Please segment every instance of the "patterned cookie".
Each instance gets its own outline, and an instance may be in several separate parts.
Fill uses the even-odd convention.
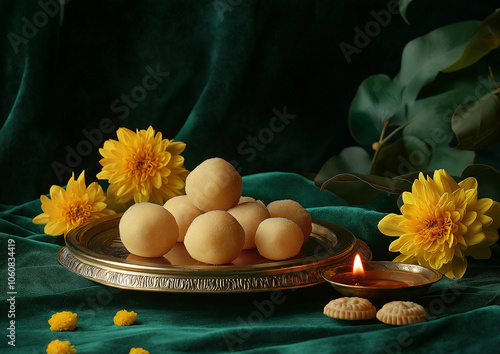
[[[407,325],[425,321],[429,320],[428,319],[428,315],[425,309],[420,305],[416,303],[408,301],[393,301],[386,304],[377,312],[376,317],[382,322],[391,325]]]
[[[324,310],[324,314],[328,316],[328,317],[345,320],[365,320],[374,318],[376,315],[376,309],[369,300],[363,298],[355,297],[342,297],[331,301],[325,306]]]

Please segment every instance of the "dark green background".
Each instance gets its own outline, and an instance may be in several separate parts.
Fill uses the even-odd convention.
[[[235,163],[244,177],[244,193],[268,202],[289,197],[302,203],[316,217],[344,226],[371,246],[375,259],[393,259],[386,249],[391,239],[380,234],[376,227],[379,220],[396,206],[394,198],[383,196],[369,205],[354,207],[315,186],[299,174],[316,172],[329,157],[354,144],[347,123],[349,106],[360,82],[371,74],[384,73],[394,77],[399,69],[401,51],[408,41],[447,23],[470,19],[482,20],[498,6],[498,1],[417,1],[407,10],[411,26],[394,14],[348,63],[340,48],[341,43],[354,44],[357,26],[362,30],[392,2],[375,0],[337,1],[121,1],[71,0],[65,8],[62,24],[59,11],[44,6],[52,1],[5,1],[0,1],[0,168],[0,249],[5,252],[9,238],[16,241],[16,348],[7,348],[6,330],[2,330],[0,348],[8,353],[44,353],[47,343],[56,338],[72,341],[79,353],[127,353],[132,346],[142,346],[153,353],[246,351],[251,352],[417,352],[424,350],[447,352],[494,350],[500,343],[497,326],[500,319],[499,248],[495,244],[490,261],[472,261],[464,279],[439,281],[420,302],[429,310],[431,322],[397,329],[374,321],[357,325],[335,321],[321,314],[325,304],[338,295],[327,284],[283,293],[285,301],[262,315],[262,321],[248,322],[259,304],[268,304],[270,294],[222,295],[157,294],[114,290],[79,277],[57,264],[56,254],[64,242],[62,238],[44,235],[42,226],[31,224],[31,219],[41,212],[39,195],[48,193],[51,184],[65,185],[73,170],[77,176],[84,168],[89,183],[100,169],[98,149],[106,139],[116,138],[115,131],[119,126],[144,129],[151,125],[166,137],[186,142],[186,168],[191,169],[206,158],[219,156]],[[79,329],[70,333],[50,332],[47,321],[54,312],[67,310],[78,313]],[[113,326],[112,315],[123,308],[138,312],[138,324],[128,328]],[[157,69],[160,73],[158,86],[150,90],[141,89],[146,75]],[[498,167],[497,146],[479,155],[478,160]],[[6,254],[1,259],[2,300],[6,292]],[[288,124],[277,127],[276,113],[288,112]],[[7,322],[8,302],[1,301],[2,329]],[[126,96],[146,92],[138,101],[127,102]],[[233,337],[243,339],[232,347],[225,340]],[[263,139],[252,151],[251,138]]]

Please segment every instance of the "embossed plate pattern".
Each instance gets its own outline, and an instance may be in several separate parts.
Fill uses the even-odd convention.
[[[296,258],[280,261],[271,261],[260,256],[256,250],[246,250],[231,264],[219,266],[209,265],[196,261],[189,256],[182,243],[177,243],[172,250],[162,257],[156,258],[144,258],[130,254],[120,241],[118,226],[121,214],[117,214],[92,221],[69,232],[66,237],[66,245],[58,252],[58,262],[71,271],[94,281],[110,286],[127,289],[172,292],[216,293],[265,291],[309,286],[324,282],[320,271],[328,266],[351,263],[355,253],[359,252],[365,261],[371,260],[371,251],[365,243],[355,238],[351,232],[339,226],[320,220],[313,220],[313,229],[311,235]]]

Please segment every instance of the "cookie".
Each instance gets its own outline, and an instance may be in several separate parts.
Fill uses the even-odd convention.
[[[388,303],[387,303],[378,311],[376,315],[377,319],[386,324],[399,326],[412,324],[422,322],[428,320],[428,315],[425,309],[420,305],[416,303],[408,301],[393,301]]]
[[[354,297],[343,297],[330,301],[324,308],[324,314],[329,317],[338,319],[347,320],[366,320],[371,319],[375,317],[377,312],[373,304],[368,300],[364,298]]]

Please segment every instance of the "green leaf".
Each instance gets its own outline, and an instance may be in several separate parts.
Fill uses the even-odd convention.
[[[464,179],[470,177],[475,177],[478,183],[478,198],[490,198],[496,201],[500,201],[500,171],[490,166],[486,165],[479,164],[475,164],[467,167],[463,172],[461,177]]]
[[[409,24],[409,22],[406,15],[406,11],[408,6],[413,0],[400,0],[399,3],[399,10],[401,15],[405,22]]]
[[[404,130],[404,134],[418,137],[434,148],[436,146],[449,145],[454,135],[451,125],[451,120],[455,111],[461,104],[466,102],[472,98],[478,99],[485,94],[495,89],[493,82],[490,77],[488,64],[483,62],[479,62],[459,72],[447,73],[440,73],[434,81],[424,87],[419,94],[420,98],[410,107],[406,110],[407,118],[411,122]]]
[[[361,182],[365,183],[375,190],[381,191],[393,194],[400,194],[406,191],[411,190],[411,183],[408,183],[407,181],[394,178],[394,179],[379,176],[371,175],[365,175],[354,173],[344,173],[335,176],[328,180],[322,185],[322,189],[327,187],[327,185],[333,182],[344,183],[354,183]]]
[[[500,46],[500,10],[497,10],[486,18],[480,26],[476,30],[474,34],[477,36],[468,44],[459,60],[458,60],[450,66],[444,69],[443,72],[449,72],[462,69],[473,64],[482,58],[487,54]]]
[[[480,21],[465,21],[448,25],[437,29],[408,43],[403,50],[401,68],[400,72],[395,79],[399,85],[406,87],[403,97],[403,103],[413,103],[422,87],[432,81],[440,71],[448,67],[459,58],[460,58],[465,48],[472,38],[471,36],[475,29],[480,25]]]
[[[476,151],[485,149],[499,142],[500,142],[500,90],[496,90],[482,97],[478,100],[470,104],[460,106],[455,112],[452,119],[452,128],[458,140],[457,149],[470,150]]]
[[[424,178],[426,179],[430,176],[432,179],[435,171],[416,171],[408,174],[395,177],[394,178],[394,179],[403,180],[407,182],[408,183],[412,184],[416,181],[415,180],[419,178],[420,173],[422,173]],[[461,179],[462,178],[451,175],[451,176],[457,183],[461,181]]]
[[[440,169],[445,169],[448,174],[452,176],[460,176],[462,172],[466,167],[474,162],[475,154],[473,151],[459,150],[454,149],[448,146],[441,146],[434,149],[431,160],[426,170],[428,171],[432,171]]]
[[[377,74],[370,77],[363,81],[358,89],[354,98],[351,104],[349,115],[349,125],[352,136],[362,145],[370,145],[374,142],[379,140],[385,121],[394,115],[400,109],[403,88],[395,83],[390,77],[384,74]]]
[[[466,21],[439,28],[423,36],[410,41],[405,47],[403,51],[400,73],[393,80],[385,74],[373,75],[362,82],[351,104],[349,115],[349,125],[352,136],[363,146],[370,146],[373,142],[378,141],[386,121],[390,118],[390,125],[396,126],[404,124],[411,118],[408,114],[422,88],[436,78],[440,71],[449,66],[461,56],[467,44],[471,39],[471,34],[479,25],[480,21]]]
[[[419,178],[419,174],[422,173],[423,173],[426,178],[427,175],[431,175],[432,177],[433,172],[417,171],[413,171],[415,172],[410,172],[410,173],[395,177],[393,178],[396,179],[405,181],[408,183],[413,184],[415,180]]]
[[[365,174],[369,173],[371,164],[371,158],[367,151],[358,146],[344,148],[339,154],[332,157],[324,164],[318,173],[315,180],[317,185],[320,186],[331,177],[340,173],[351,172]]]
[[[344,173],[351,173],[368,174],[370,169],[371,161],[369,154],[363,148],[355,146],[346,148],[338,155],[332,157],[322,166],[315,179],[315,185],[325,189],[352,204],[364,204],[376,198],[380,192],[372,188],[368,185],[362,182],[351,183],[347,184],[343,183],[325,183],[334,176]]]
[[[411,136],[406,136],[399,139],[395,142],[389,145],[382,146],[373,162],[372,167],[371,174],[381,176],[391,177],[406,174],[411,172],[424,170],[428,165],[431,160],[432,151],[425,142],[418,138]]]

